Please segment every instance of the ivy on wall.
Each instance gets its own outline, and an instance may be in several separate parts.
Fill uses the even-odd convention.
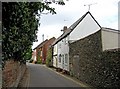
[[[52,47],[48,49],[47,54],[47,59],[46,57],[47,61],[46,59],[46,65],[49,67],[53,66],[52,65]]]

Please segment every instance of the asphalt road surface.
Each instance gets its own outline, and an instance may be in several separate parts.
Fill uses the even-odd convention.
[[[0,67],[0,89],[2,88],[2,69]]]
[[[62,76],[56,72],[51,70],[45,66],[44,65],[36,64],[27,64],[28,68],[30,72],[29,86],[27,87],[81,87],[79,84],[71,80],[66,77]]]

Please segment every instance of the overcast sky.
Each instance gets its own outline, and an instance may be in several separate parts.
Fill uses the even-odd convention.
[[[54,15],[49,14],[47,15],[42,15],[40,21],[41,24],[39,28],[38,29],[38,34],[37,32],[38,39],[37,37],[38,41],[39,42],[34,42],[32,48],[34,48],[39,44],[42,42],[42,36],[44,33],[44,39],[50,39],[52,37],[56,37],[56,38],[60,36],[63,33],[60,30],[65,26],[69,27],[71,25],[83,15],[88,11],[88,6],[83,6],[85,5],[92,4],[90,8],[90,11],[91,13],[98,22],[102,27],[106,27],[116,29],[118,30],[118,3],[120,0],[68,0],[70,1],[65,1],[65,4],[67,5],[62,6],[60,5],[52,4],[51,7],[54,7],[56,12],[58,13]]]

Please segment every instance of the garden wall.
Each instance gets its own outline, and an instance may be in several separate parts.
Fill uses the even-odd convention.
[[[20,64],[20,62],[12,60],[8,60],[10,61],[6,61],[5,64],[2,74],[2,87],[17,87],[19,83],[19,82],[21,79],[26,69],[26,65],[24,64]]]

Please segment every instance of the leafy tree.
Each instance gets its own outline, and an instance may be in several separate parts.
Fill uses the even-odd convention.
[[[3,61],[13,59],[17,61],[21,61],[25,60],[29,58],[28,56],[29,52],[30,54],[31,46],[36,39],[37,38],[36,34],[38,30],[38,27],[39,21],[36,17],[36,16],[40,16],[39,12],[38,14],[38,9],[41,13],[45,10],[48,10],[50,13],[55,14],[56,14],[55,9],[50,7],[44,3],[40,2],[2,2],[2,40],[2,51]]]
[[[25,55],[25,59],[28,60],[30,60],[32,57],[32,48],[29,48]]]
[[[8,60],[13,59],[17,61],[21,61],[21,62],[25,60],[30,58],[31,48],[32,44],[37,40],[37,36],[36,34],[38,30],[39,22],[40,15],[43,11],[47,10],[49,13],[56,14],[55,9],[50,7],[49,4],[54,3],[61,5],[65,5],[64,1],[62,0],[37,0],[42,2],[2,2],[2,58],[3,64],[5,60]],[[36,16],[38,16],[39,17],[37,20]],[[38,11],[39,9],[40,13],[38,13]]]

